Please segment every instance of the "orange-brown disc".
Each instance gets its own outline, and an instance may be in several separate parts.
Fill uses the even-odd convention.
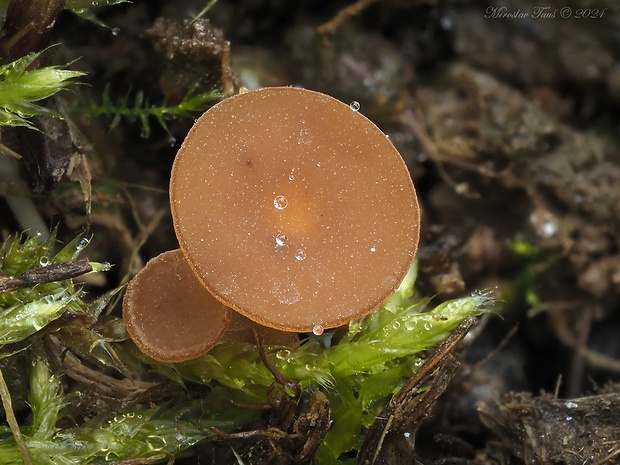
[[[414,258],[419,236],[419,209],[412,181],[402,158],[388,139],[370,120],[336,99],[320,93],[298,88],[281,87],[256,90],[231,97],[212,107],[198,119],[179,150],[173,166],[170,187],[171,208],[175,229],[182,251],[199,279],[222,302],[253,320],[270,327],[292,331],[316,331],[341,325],[365,315],[377,307],[398,287]]]
[[[185,260],[181,251],[177,249],[162,254],[150,260],[146,265],[129,283],[123,301],[123,318],[129,334],[140,350],[153,359],[164,362],[178,362],[194,358],[204,354],[216,344],[230,324],[230,310],[213,297],[200,283]]]

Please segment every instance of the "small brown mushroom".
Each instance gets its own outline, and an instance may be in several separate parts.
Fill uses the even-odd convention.
[[[364,316],[376,308],[397,288],[413,261],[419,239],[419,209],[412,181],[401,156],[383,133],[354,107],[317,92],[291,87],[262,89],[237,95],[220,102],[200,117],[181,146],[173,166],[170,187],[171,208],[176,234],[185,257],[203,285],[227,306],[264,325],[288,331],[321,331]]]
[[[141,351],[152,358],[162,362],[178,362],[198,357],[212,348],[219,340],[230,324],[231,312],[211,295],[200,283],[185,260],[181,251],[177,249],[162,254],[150,260],[128,285],[123,302],[123,317],[128,333]]]

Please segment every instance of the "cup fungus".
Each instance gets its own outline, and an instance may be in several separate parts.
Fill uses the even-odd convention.
[[[230,323],[231,312],[208,292],[195,277],[179,249],[162,254],[150,260],[128,285],[123,302],[123,317],[128,333],[141,351],[155,360],[166,362],[178,362],[197,357],[207,352],[218,342]]]
[[[171,209],[176,233],[183,254],[199,280],[221,302],[260,324],[282,330],[320,333],[323,329],[342,325],[367,314],[377,307],[397,288],[413,261],[419,239],[419,209],[413,185],[403,160],[386,136],[366,117],[338,100],[317,92],[291,87],[275,87],[243,93],[224,100],[211,108],[198,119],[179,150],[173,166],[170,185]]]

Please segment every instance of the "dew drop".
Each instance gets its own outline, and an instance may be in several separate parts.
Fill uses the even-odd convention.
[[[288,242],[288,238],[286,234],[282,233],[278,233],[275,237],[275,240],[276,246],[281,247],[282,247],[286,246]]]
[[[168,139],[168,144],[170,147],[174,147],[177,141],[177,139],[175,137],[171,136]]]
[[[371,247],[370,250],[370,252],[375,252],[376,250],[376,248],[375,247]]]
[[[40,263],[39,261],[40,266],[44,267],[48,265],[49,263],[49,259],[47,257],[43,256],[42,258],[41,256]]]
[[[557,232],[558,230],[558,224],[552,221],[547,221],[541,225],[540,230],[541,235],[545,238],[550,238],[554,236]]]
[[[112,265],[108,262],[102,262],[101,265],[101,271],[109,271],[112,269]]]
[[[357,101],[352,101],[349,106],[352,111],[356,112],[360,110],[361,106],[359,102]]]
[[[147,437],[147,442],[152,449],[156,449],[158,450],[164,448],[167,446],[167,442],[165,438],[157,435],[150,435],[148,436]]]
[[[301,261],[305,260],[306,256],[306,254],[305,250],[302,249],[298,249],[295,254],[295,258],[297,261]]]
[[[120,29],[119,27],[116,27],[112,28],[111,32],[113,36],[118,36],[120,33]]]
[[[317,336],[319,336],[323,334],[324,330],[323,326],[321,325],[315,325],[312,330],[313,334]]]
[[[424,329],[426,330],[430,330],[432,328],[432,324],[428,322],[427,321],[424,325]]]
[[[77,250],[80,251],[87,247],[89,244],[90,243],[90,239],[85,237],[86,238],[82,238],[78,243],[76,247]]]
[[[279,210],[282,210],[286,208],[288,204],[288,201],[285,196],[281,195],[279,195],[274,198],[273,204],[274,202],[274,207]]]
[[[454,26],[454,22],[453,19],[447,16],[443,16],[440,18],[440,22],[441,28],[447,31],[451,30]]]
[[[113,451],[110,451],[106,453],[105,458],[104,456],[105,461],[113,461],[120,456],[117,453]]]

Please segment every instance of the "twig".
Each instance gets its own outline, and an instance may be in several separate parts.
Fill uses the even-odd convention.
[[[480,370],[484,366],[493,358],[499,354],[507,345],[512,339],[517,332],[519,328],[518,324],[514,325],[502,339],[497,346],[490,351],[485,357],[480,360],[471,368],[470,372],[474,373]]]
[[[254,330],[253,331],[259,353],[260,358],[263,363],[273,376],[276,382],[281,385],[285,388],[290,388],[294,393],[296,398],[301,395],[301,389],[299,384],[286,378],[283,374],[279,372],[277,368],[270,362],[264,347],[263,341],[258,331]]]
[[[559,310],[567,308],[566,304],[555,302],[548,302],[549,309],[556,310],[547,312],[551,320],[554,333],[563,344],[575,350],[579,356],[583,357],[587,363],[596,368],[613,372],[620,373],[620,360],[586,347],[580,346],[579,342],[574,334],[569,328],[565,318]]]
[[[584,352],[587,348],[592,326],[592,310],[590,306],[586,306],[584,311],[580,316],[577,328],[577,336],[575,342],[575,351],[572,358],[569,374],[567,379],[565,395],[569,398],[576,397],[581,391],[582,379],[584,378],[584,374],[586,359]]]
[[[44,283],[64,280],[76,277],[89,272],[93,270],[88,259],[84,258],[68,263],[62,263],[52,264],[36,270],[28,271],[16,276],[4,276],[0,275],[0,293],[11,291]]]
[[[317,28],[317,32],[322,35],[332,34],[347,20],[351,17],[357,15],[377,0],[359,0],[354,3],[344,8],[338,12],[336,16],[326,23],[323,24]]]
[[[33,465],[32,457],[23,437],[13,410],[11,397],[2,371],[0,368],[0,395],[8,424],[14,437],[16,444],[22,455],[24,461],[24,465]]]
[[[448,186],[452,187],[457,194],[470,198],[480,198],[476,194],[468,192],[465,186],[456,183],[447,173],[443,163],[448,160],[438,149],[428,133],[419,121],[414,112],[411,108],[407,108],[404,113],[404,121],[418,139],[422,148],[430,158],[436,165],[439,174],[442,179]],[[476,171],[482,174],[486,174],[476,167],[472,168],[470,164],[450,158],[449,163],[465,169]]]
[[[10,156],[18,160],[22,158],[22,156],[18,153],[14,151],[2,143],[0,143],[0,154],[4,154],[5,155]]]
[[[358,464],[363,465],[373,465],[378,462],[386,437],[395,433],[401,433],[403,428],[412,425],[416,429],[423,418],[446,388],[459,364],[453,353],[455,349],[476,322],[476,317],[468,317],[440,344],[430,358],[429,357],[419,370],[389,403],[368,431],[358,457]],[[421,388],[428,382],[428,389],[421,392]]]
[[[616,449],[608,454],[607,456],[599,460],[598,460],[594,463],[591,465],[602,465],[606,463],[615,463],[615,459],[620,455],[620,449]]]

